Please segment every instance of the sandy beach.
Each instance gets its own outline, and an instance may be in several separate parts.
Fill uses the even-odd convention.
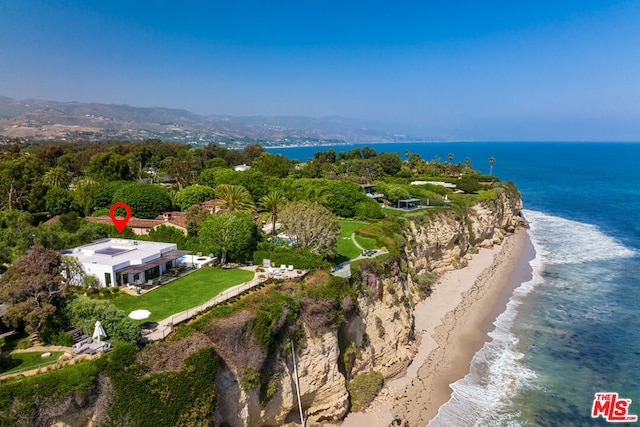
[[[471,359],[487,339],[493,320],[503,310],[514,288],[508,286],[511,273],[515,270],[524,252],[527,240],[526,230],[522,229],[505,239],[501,245],[488,249],[481,249],[464,268],[445,273],[435,286],[431,296],[417,305],[415,309],[416,330],[420,341],[418,352],[402,376],[387,381],[382,391],[366,411],[348,414],[341,427],[387,427],[395,414],[409,421],[411,426],[425,426],[437,413],[440,406],[449,400],[451,393],[450,384],[465,376],[469,372]]]

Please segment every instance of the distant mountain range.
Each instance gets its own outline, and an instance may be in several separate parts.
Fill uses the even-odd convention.
[[[335,116],[317,119],[299,116],[266,116],[238,117],[218,115],[204,116],[192,113],[186,110],[163,108],[144,108],[121,105],[33,100],[21,100],[0,96],[0,140],[15,138],[29,141],[40,140],[79,140],[83,141],[110,140],[144,140],[150,138],[159,138],[165,141],[174,141],[199,145],[214,143],[231,147],[241,147],[250,143],[260,143],[266,146],[283,145],[315,145],[327,143],[378,142],[414,140],[405,136],[370,128],[363,122]]]

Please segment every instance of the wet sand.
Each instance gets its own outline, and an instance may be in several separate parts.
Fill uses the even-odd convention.
[[[511,273],[526,276],[526,271],[516,272],[528,241],[526,230],[522,229],[505,239],[501,245],[490,249],[481,249],[464,268],[447,272],[435,286],[431,296],[418,304],[415,308],[416,331],[420,341],[419,349],[404,375],[386,382],[384,388],[366,411],[348,414],[341,427],[387,427],[395,414],[410,422],[411,426],[425,426],[437,413],[440,406],[448,401],[452,391],[449,385],[465,376],[469,371],[472,358],[488,338],[487,334],[492,328],[492,323],[503,310],[515,286],[509,286]]]

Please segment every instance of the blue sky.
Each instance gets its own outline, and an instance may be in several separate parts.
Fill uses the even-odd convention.
[[[129,1],[0,0],[0,95],[22,99],[29,98],[183,108],[199,114],[341,116],[360,119],[408,133],[433,138],[477,140],[640,140],[640,1],[496,1],[474,2],[444,1],[243,1]]]

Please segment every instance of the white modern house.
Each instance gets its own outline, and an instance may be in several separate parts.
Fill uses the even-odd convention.
[[[72,256],[78,259],[86,274],[93,274],[98,278],[101,286],[120,286],[128,284],[141,284],[157,278],[173,268],[177,267],[177,259],[191,253],[187,251],[177,250],[177,245],[172,243],[166,243],[112,238],[99,240],[87,245],[63,251],[62,255]]]

